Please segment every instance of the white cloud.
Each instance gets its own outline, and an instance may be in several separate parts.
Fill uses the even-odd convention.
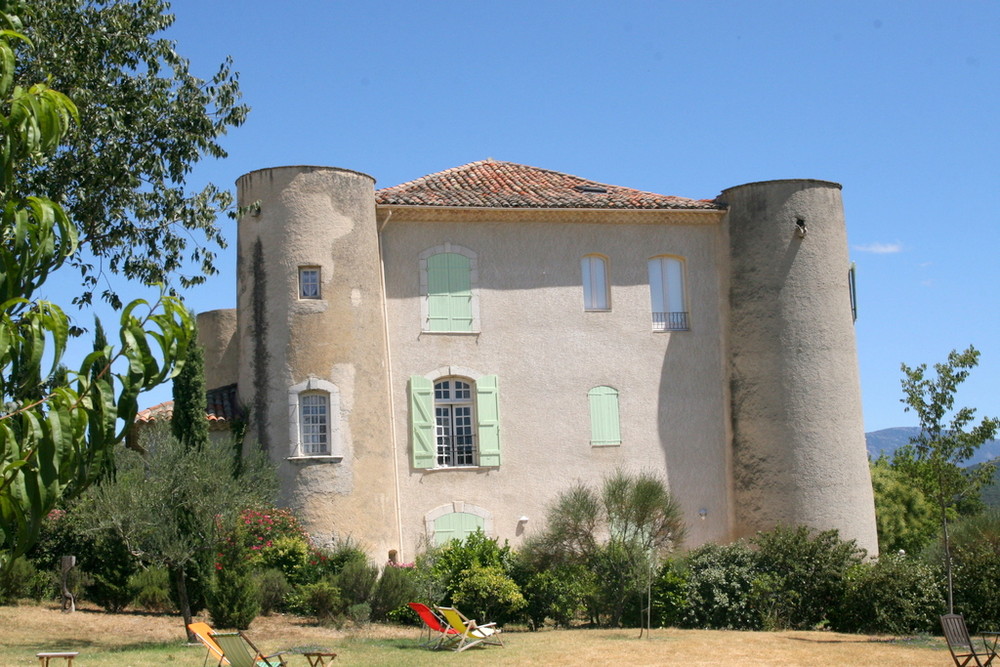
[[[892,254],[902,252],[903,248],[901,242],[889,243],[885,243],[875,242],[870,244],[853,246],[855,251],[865,252],[877,254]]]

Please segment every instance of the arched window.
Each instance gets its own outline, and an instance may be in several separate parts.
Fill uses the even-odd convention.
[[[483,375],[474,379],[462,376],[439,376],[433,379],[422,376],[412,376],[410,381],[413,464],[414,468],[431,468],[490,467],[500,465],[500,433],[498,383],[496,375]]]
[[[682,258],[673,256],[660,256],[648,260],[648,267],[652,312],[652,327],[654,331],[668,331],[689,330],[689,321],[685,290],[685,263]]]
[[[581,267],[584,303],[584,309],[588,311],[610,310],[607,274],[607,261],[605,257],[593,254],[585,256],[581,259]]]
[[[479,323],[477,289],[478,271],[476,254],[467,249],[447,243],[427,250],[420,255],[420,285],[422,300],[422,331],[434,333],[466,333],[479,331]]]

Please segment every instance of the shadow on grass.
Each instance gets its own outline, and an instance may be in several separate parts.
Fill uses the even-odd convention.
[[[922,648],[931,648],[936,649],[947,648],[939,638],[928,635],[898,636],[859,636],[855,638],[840,637],[832,638],[819,638],[796,636],[784,637],[789,640],[808,643],[823,644],[892,644]]]

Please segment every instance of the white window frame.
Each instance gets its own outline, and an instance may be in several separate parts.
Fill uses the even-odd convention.
[[[476,391],[475,382],[468,377],[448,376],[434,380],[435,441],[436,447],[436,468],[449,468],[477,467],[479,462],[478,449],[478,423],[476,411]],[[442,394],[448,392],[447,397]]]
[[[314,265],[298,267],[298,298],[302,300],[317,300],[322,299],[322,276],[321,267]],[[315,280],[311,279],[314,274]]]
[[[677,255],[658,255],[650,258],[647,263],[650,291],[652,318],[652,330],[656,332],[683,331],[690,330],[690,316],[687,296],[686,259]]]
[[[326,380],[312,377],[289,388],[288,393],[290,459],[310,459],[340,461],[343,457],[340,427],[340,392],[336,385]],[[320,395],[326,397],[327,432],[326,452],[321,453],[307,452],[303,437],[303,427],[308,425],[303,417],[302,397]]]
[[[421,316],[421,332],[431,334],[459,335],[478,334],[481,330],[478,281],[479,277],[477,253],[467,248],[447,242],[445,244],[429,248],[421,253],[418,258],[419,269]],[[453,253],[461,255],[469,259],[470,281],[470,288],[471,294],[470,305],[472,321],[470,331],[449,332],[433,331],[429,330],[429,282],[427,264],[430,257],[442,253]]]
[[[609,285],[609,264],[606,256],[598,254],[589,254],[581,257],[581,281],[583,289],[584,311],[600,312],[611,310],[611,303]]]

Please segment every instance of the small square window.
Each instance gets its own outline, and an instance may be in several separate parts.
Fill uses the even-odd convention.
[[[299,299],[320,299],[320,271],[319,267],[299,267]]]

